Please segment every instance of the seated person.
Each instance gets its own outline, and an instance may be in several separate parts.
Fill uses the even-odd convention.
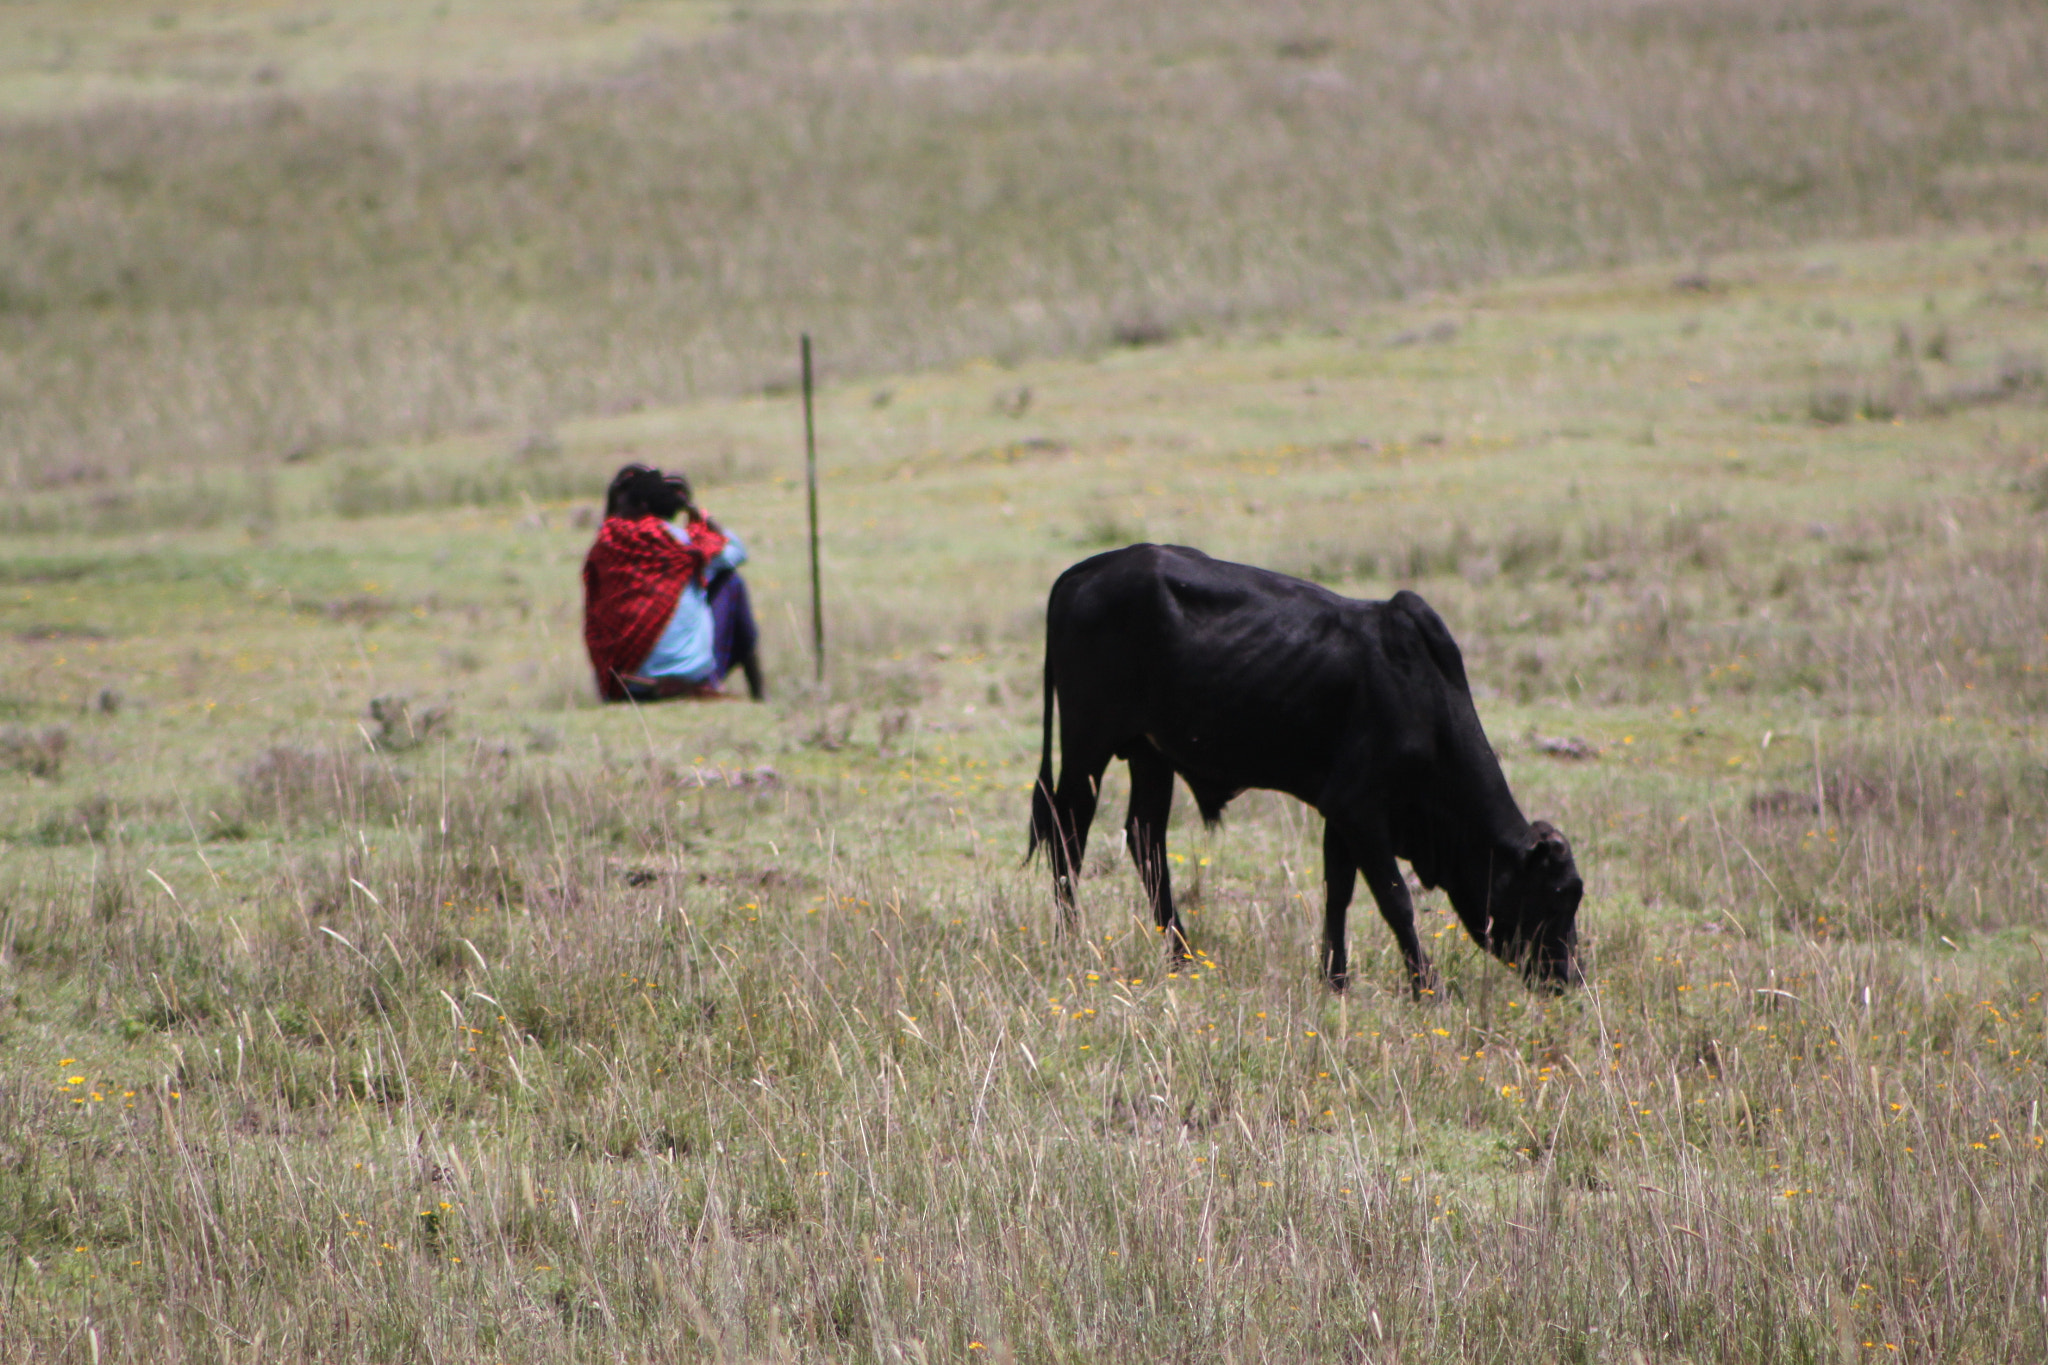
[[[632,463],[619,471],[608,489],[605,519],[584,564],[585,608],[584,633],[601,696],[608,701],[643,701],[674,697],[722,697],[722,682],[732,667],[742,668],[751,697],[759,701],[765,692],[757,654],[758,635],[745,584],[736,571],[747,555],[743,544],[695,508],[684,477]]]

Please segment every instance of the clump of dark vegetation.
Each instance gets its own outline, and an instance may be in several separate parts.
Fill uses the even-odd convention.
[[[372,698],[367,711],[375,727],[370,736],[371,747],[388,752],[399,752],[416,748],[432,739],[448,737],[452,724],[452,708],[444,703],[415,709],[409,697],[393,694]]]
[[[1829,425],[1856,420],[1884,421],[1899,417],[1939,417],[1972,408],[2015,402],[2039,402],[2048,391],[2048,373],[2039,354],[2015,350],[2007,352],[1980,372],[1943,383],[1933,383],[1918,365],[1900,363],[1881,374],[1837,378],[1814,386],[1806,408],[1813,421]]]
[[[1169,326],[1150,314],[1141,314],[1117,323],[1111,330],[1111,340],[1117,346],[1135,349],[1163,345],[1172,340],[1173,332]]]
[[[65,756],[70,746],[70,733],[67,727],[60,725],[37,727],[10,724],[0,727],[0,768],[25,773],[35,777],[53,779],[61,774]]]
[[[82,842],[100,842],[115,828],[119,817],[118,807],[105,793],[96,793],[72,805],[49,811],[36,824],[31,835],[36,842],[51,846]]]

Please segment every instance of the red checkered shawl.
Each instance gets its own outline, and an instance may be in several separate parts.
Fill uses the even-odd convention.
[[[627,694],[620,676],[633,673],[649,656],[672,616],[682,590],[726,544],[726,536],[706,524],[694,521],[687,526],[688,543],[678,539],[661,519],[651,516],[638,519],[606,518],[582,568],[585,591],[584,635],[601,694],[608,700],[626,700]]]

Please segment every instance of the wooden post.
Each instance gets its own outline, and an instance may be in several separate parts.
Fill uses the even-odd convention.
[[[805,332],[801,337],[802,388],[805,430],[810,560],[812,595],[812,614],[815,678],[821,684],[824,673],[824,636],[818,526],[818,488],[813,409],[813,373],[810,336]]]

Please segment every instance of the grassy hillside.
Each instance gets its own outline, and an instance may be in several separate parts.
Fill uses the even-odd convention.
[[[394,0],[211,0],[203,4],[142,0],[16,0],[0,12],[0,106],[15,114],[75,113],[112,102],[235,101],[256,93],[325,91],[366,85],[590,73],[701,37],[731,19],[732,7],[705,0],[617,0],[596,4],[543,0],[415,4]],[[752,8],[771,12],[803,5],[772,1]]]
[[[1347,310],[1345,323],[878,376],[821,396],[832,663],[826,689],[807,688],[796,409],[787,393],[591,416],[514,449],[500,432],[320,452],[264,470],[186,469],[124,504],[85,484],[17,496],[0,563],[0,1191],[0,1341],[19,1359],[1054,1359],[2019,1360],[2046,1356],[2043,945],[2048,586],[2048,238],[2038,231],[1789,250],[1527,281]],[[1588,988],[1559,999],[1530,995],[1424,898],[1449,997],[1416,1007],[1374,915],[1353,918],[1356,988],[1340,999],[1315,985],[1316,825],[1298,805],[1250,794],[1214,834],[1183,818],[1172,838],[1201,966],[1170,976],[1115,841],[1120,771],[1082,885],[1083,936],[1057,938],[1044,868],[1018,868],[1036,747],[1042,594],[1059,566],[1138,537],[1186,541],[1377,596],[1417,586],[1459,634],[1489,732],[1525,808],[1566,828],[1587,878]],[[774,702],[598,709],[579,652],[575,572],[604,475],[629,457],[681,464],[752,545]]]
[[[2048,16],[2031,0],[1710,0],[1455,4],[1006,3],[708,7],[677,3],[87,5],[34,0],[0,16],[0,477],[9,491],[76,484],[117,500],[131,474],[247,466],[380,441],[489,430],[507,448],[568,419],[753,390],[788,378],[796,332],[813,331],[842,376],[1079,352],[1125,337],[1227,332],[1265,319],[1350,323],[1381,301],[1518,273],[1643,259],[1708,264],[1730,250],[1853,236],[2039,223],[2048,204]]]

